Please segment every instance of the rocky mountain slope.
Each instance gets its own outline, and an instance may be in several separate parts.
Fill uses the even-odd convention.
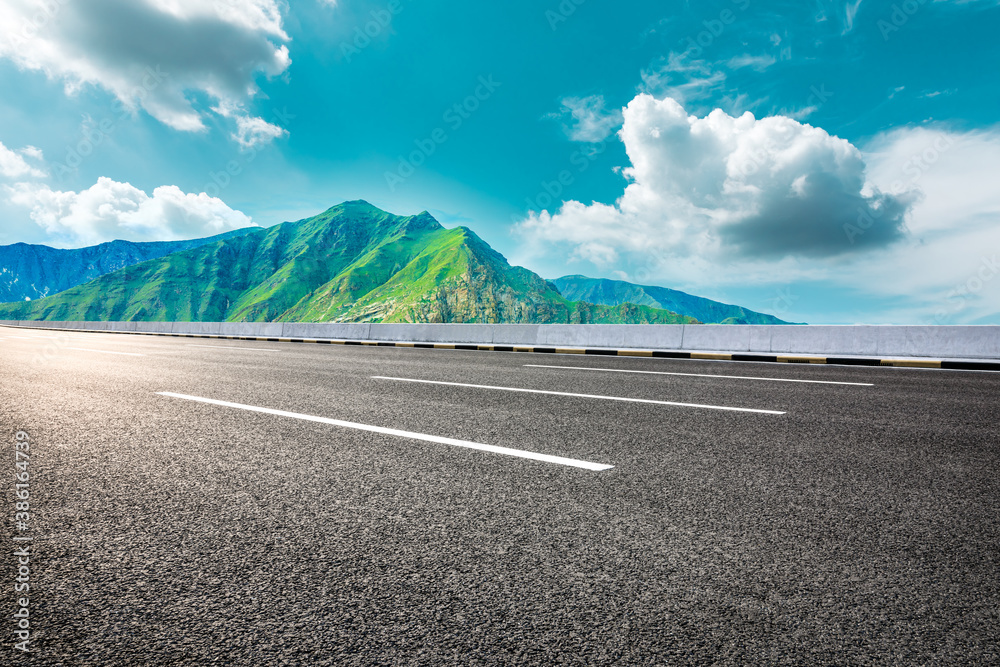
[[[595,305],[567,300],[552,284],[524,268],[514,267],[467,228],[446,229],[427,213],[400,218],[361,201],[342,203],[315,217],[244,233],[128,266],[52,296],[28,302],[0,304],[0,319],[183,321],[319,321],[547,323],[695,323],[696,319],[642,304]]]

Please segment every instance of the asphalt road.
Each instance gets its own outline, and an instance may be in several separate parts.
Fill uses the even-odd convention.
[[[30,655],[14,649],[16,619],[6,614],[0,663],[57,665],[744,664],[997,664],[1000,660],[1000,374],[943,371],[354,347],[32,331],[0,328],[0,408],[5,548],[10,555],[30,538]],[[23,531],[14,522],[15,434],[30,436],[30,516]],[[7,555],[2,576],[6,608],[16,610],[17,556]],[[570,460],[568,464],[524,457],[536,454]],[[512,454],[473,448],[480,445],[518,450]],[[600,372],[584,367],[656,373]]]

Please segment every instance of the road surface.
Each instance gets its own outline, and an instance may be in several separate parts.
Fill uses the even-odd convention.
[[[14,648],[16,623],[8,614],[1,664],[307,664],[311,665],[488,664],[996,664],[1000,657],[1000,374],[909,369],[813,366],[336,346],[0,329],[0,423],[4,430],[5,537],[8,553],[30,543],[30,649],[28,656]],[[30,516],[20,531],[15,523],[16,431],[30,439]],[[9,555],[3,575],[8,609],[18,609],[17,556]]]

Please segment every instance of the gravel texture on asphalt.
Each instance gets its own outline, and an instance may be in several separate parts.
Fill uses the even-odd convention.
[[[0,664],[78,665],[809,664],[1000,664],[1000,373],[591,357],[546,357],[524,354],[305,345],[57,333],[18,338],[0,327],[0,405],[5,549],[12,555],[15,535],[31,535],[31,655],[14,650],[14,621],[8,613]],[[598,472],[165,397],[156,392],[174,392],[615,465]],[[372,375],[785,411],[783,416],[379,380]],[[31,516],[27,533],[14,530],[14,432],[31,435]],[[529,368],[543,364],[872,383],[870,387]],[[2,579],[6,608],[15,609],[16,556],[5,557]]]

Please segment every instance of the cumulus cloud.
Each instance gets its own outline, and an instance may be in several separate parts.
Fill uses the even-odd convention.
[[[241,106],[224,103],[212,109],[217,113],[225,117],[234,119],[236,124],[236,130],[231,136],[243,149],[248,150],[269,143],[273,140],[287,135],[288,131],[277,125],[268,122],[261,118],[250,116]]]
[[[926,303],[921,321],[935,324],[994,321],[1000,309],[1000,192],[995,185],[1000,169],[1000,127],[961,132],[942,126],[900,128],[876,137],[865,148],[870,180],[879,187],[890,192],[919,190],[921,196],[907,220],[913,239],[878,262],[864,264],[844,273],[841,281],[882,294],[922,295]]]
[[[38,178],[46,177],[46,173],[41,169],[30,164],[27,159],[38,161],[42,161],[42,151],[34,146],[27,146],[16,151],[8,148],[0,141],[0,175],[9,178],[33,177]]]
[[[102,176],[94,186],[80,192],[56,191],[41,183],[18,183],[12,186],[4,186],[11,204],[29,209],[30,218],[48,234],[53,243],[66,247],[79,247],[117,239],[136,241],[154,241],[198,238],[253,225],[250,217],[228,207],[222,200],[204,194],[184,193],[174,185],[157,187],[151,196],[128,183],[117,182]]]
[[[569,121],[564,124],[564,130],[569,138],[574,141],[595,143],[603,141],[611,135],[622,123],[622,112],[617,109],[608,109],[604,97],[600,95],[592,95],[584,97],[566,97],[561,102],[561,110],[557,117],[564,118],[568,117]]]
[[[290,63],[278,0],[90,0],[75,3],[64,0],[7,0],[0,4],[0,57],[8,58],[24,69],[44,72],[49,78],[63,82],[69,95],[86,85],[96,85],[108,91],[129,110],[142,109],[175,130],[194,131],[204,130],[203,114],[192,105],[190,94],[202,94],[221,103],[238,105],[257,93],[256,76],[277,76],[286,70]]]
[[[824,131],[786,117],[755,118],[750,112],[735,118],[718,109],[703,118],[688,115],[678,101],[641,94],[626,107],[621,137],[632,165],[622,170],[629,183],[614,205],[567,201],[555,212],[532,213],[518,226],[521,232],[536,240],[569,245],[576,256],[601,264],[612,264],[624,253],[656,253],[677,258],[695,257],[719,261],[748,260],[779,260],[786,257],[833,257],[886,246],[905,237],[904,217],[915,196],[909,192],[888,195],[866,181],[865,160],[857,147]]]
[[[716,126],[693,129],[710,118],[688,118],[689,133],[680,128],[680,138],[655,151],[653,138],[643,139],[643,133],[659,133],[659,141],[678,131],[671,123],[638,123],[630,108],[622,135],[633,161],[627,191],[613,204],[566,202],[555,212],[530,215],[518,228],[531,240],[527,263],[569,257],[594,263],[596,271],[635,282],[664,284],[710,295],[722,289],[755,286],[763,296],[759,309],[776,308],[767,294],[797,293],[800,285],[822,285],[838,304],[799,302],[794,308],[812,312],[789,317],[809,321],[936,324],[995,323],[1000,310],[1000,193],[995,184],[1000,168],[1000,127],[961,132],[943,125],[901,128],[881,134],[857,148],[814,128],[792,122],[778,146],[741,162],[731,149],[725,166],[718,166],[719,146],[732,146],[733,137]],[[797,252],[788,254],[748,251],[775,236],[764,232],[747,247],[743,239],[761,222],[759,215],[740,215],[746,200],[762,209],[784,198],[775,196],[777,183],[818,209],[827,201],[831,210],[802,220],[807,227],[820,226],[803,237],[778,235],[777,249],[805,240],[814,243],[829,231],[835,251],[848,248],[857,252]],[[871,218],[852,219],[844,212],[850,233],[832,234],[843,202],[869,208]],[[825,174],[826,185],[811,196],[808,181],[793,177],[797,172]],[[748,164],[747,177],[729,178],[731,165]],[[721,118],[722,126],[737,125],[740,118]],[[743,234],[733,235],[731,225],[744,223]],[[690,162],[689,168],[676,170],[673,160]],[[905,209],[905,234],[900,217],[891,214]],[[822,169],[802,170],[802,164],[820,165]],[[752,121],[767,129],[769,118]],[[677,178],[677,187],[657,181]]]
[[[958,132],[941,126],[900,128],[876,137],[865,148],[870,180],[878,187],[888,192],[920,191],[921,199],[913,208],[908,224],[914,235],[923,237],[942,232],[953,233],[983,224],[995,228],[1000,217],[1000,190],[995,186],[1000,169],[1000,130],[992,129]]]

